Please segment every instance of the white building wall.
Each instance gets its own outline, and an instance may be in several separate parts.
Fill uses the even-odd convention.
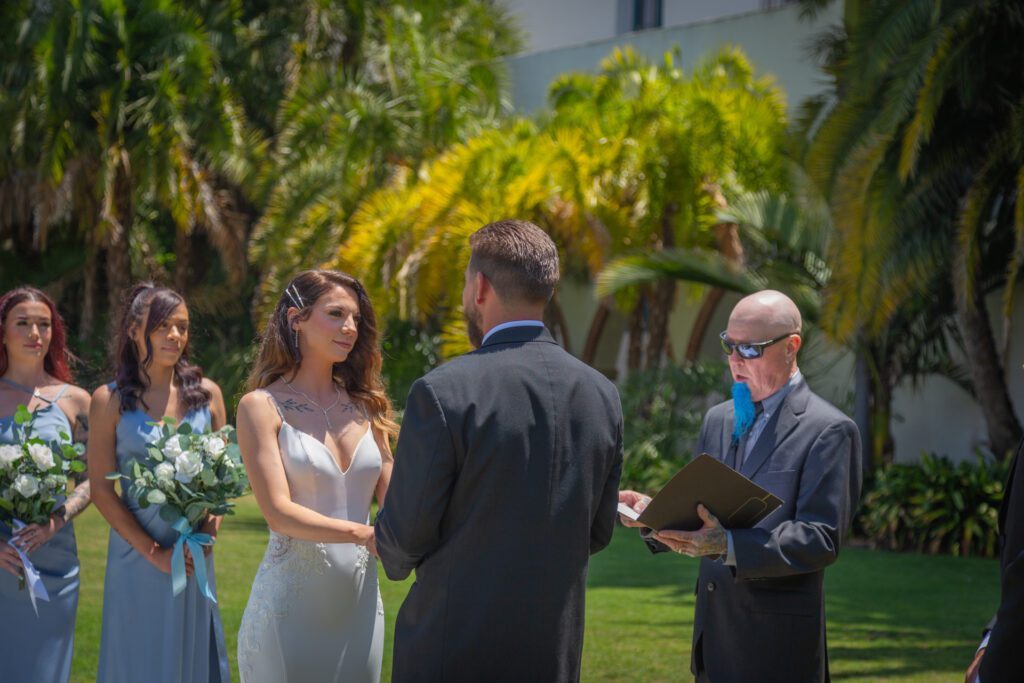
[[[650,59],[661,60],[665,53],[676,48],[680,50],[681,64],[684,69],[691,68],[705,55],[725,45],[739,45],[760,73],[773,75],[785,92],[791,110],[807,97],[819,93],[824,85],[824,78],[808,55],[807,46],[810,40],[828,25],[840,19],[841,3],[833,4],[812,22],[800,19],[798,6],[792,5],[769,11],[748,13],[698,24],[644,31],[616,36],[613,28],[615,15],[606,13],[607,0],[592,3],[601,9],[600,17],[574,19],[581,24],[604,22],[605,31],[612,31],[603,38],[558,48],[524,53],[508,59],[512,101],[518,112],[529,113],[544,107],[550,83],[566,72],[595,72],[605,57],[617,46],[631,45]],[[543,30],[554,33],[559,31],[576,32],[576,27],[556,28],[553,17]],[[529,31],[538,30],[529,27],[538,15],[526,14],[523,19]],[[506,0],[511,4],[533,4],[533,0]],[[589,4],[576,0],[570,0],[567,5]],[[727,0],[727,4],[739,4],[739,0]]]
[[[663,27],[671,27],[718,19],[744,13],[761,11],[762,7],[762,0],[663,0]]]
[[[617,0],[502,0],[502,4],[517,18],[524,33],[524,54],[607,39],[617,35]]]

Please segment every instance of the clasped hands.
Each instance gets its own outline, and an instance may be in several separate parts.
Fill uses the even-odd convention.
[[[675,552],[693,557],[726,555],[728,548],[726,531],[715,516],[701,504],[697,504],[697,512],[704,524],[701,528],[692,532],[673,530],[652,531],[650,537],[660,542]],[[619,491],[619,503],[623,503],[638,513],[642,512],[651,501],[650,497],[634,491]],[[644,524],[620,515],[620,519],[625,526],[643,528],[647,528]]]

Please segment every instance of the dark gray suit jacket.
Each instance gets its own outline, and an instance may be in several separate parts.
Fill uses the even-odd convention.
[[[812,392],[801,380],[771,417],[740,472],[783,500],[784,504],[754,528],[732,530],[736,567],[704,557],[701,561],[697,590],[691,670],[704,670],[712,683],[770,682],[803,683],[828,680],[823,586],[824,568],[835,561],[859,499],[862,480],[861,446],[858,430],[848,417]],[[722,460],[728,451],[734,422],[734,404],[730,401],[711,408],[702,426],[697,450]]]
[[[622,414],[618,395],[613,383],[563,350],[542,327],[519,327],[498,331],[478,350],[443,365],[416,382],[408,395],[389,492],[376,522],[376,542],[386,574],[395,581],[416,570],[416,579],[396,619],[392,681],[399,683],[414,681],[578,681],[584,624],[585,583],[589,556],[609,544],[614,526],[622,458]]]
[[[1024,668],[1024,658],[1021,653],[1021,648],[1024,643],[1024,467],[1021,463],[1024,443],[1018,449],[1008,480],[999,516],[1000,542],[1001,598],[996,618],[991,626],[992,631],[980,668],[980,676],[983,683],[999,683],[1022,680]]]

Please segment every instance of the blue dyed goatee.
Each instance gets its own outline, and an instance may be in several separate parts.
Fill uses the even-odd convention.
[[[742,437],[750,430],[754,423],[756,414],[755,407],[749,388],[746,384],[737,382],[732,385],[732,395],[734,403],[735,415],[733,438],[737,441]]]

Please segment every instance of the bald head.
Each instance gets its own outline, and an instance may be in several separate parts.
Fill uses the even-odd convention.
[[[762,356],[746,360],[737,352],[729,354],[729,363],[734,381],[748,385],[753,401],[759,401],[773,394],[786,384],[797,369],[797,354],[802,344],[801,336],[802,320],[799,310],[791,299],[783,293],[772,290],[764,290],[743,298],[734,308],[730,316],[725,336],[728,341],[735,343],[757,344],[770,341],[774,343],[762,345]]]
[[[794,333],[799,334],[802,329],[802,319],[799,309],[791,299],[781,292],[773,290],[764,290],[750,295],[740,300],[733,309],[729,319],[730,328],[735,326],[760,335],[762,340],[771,339],[786,334]]]

